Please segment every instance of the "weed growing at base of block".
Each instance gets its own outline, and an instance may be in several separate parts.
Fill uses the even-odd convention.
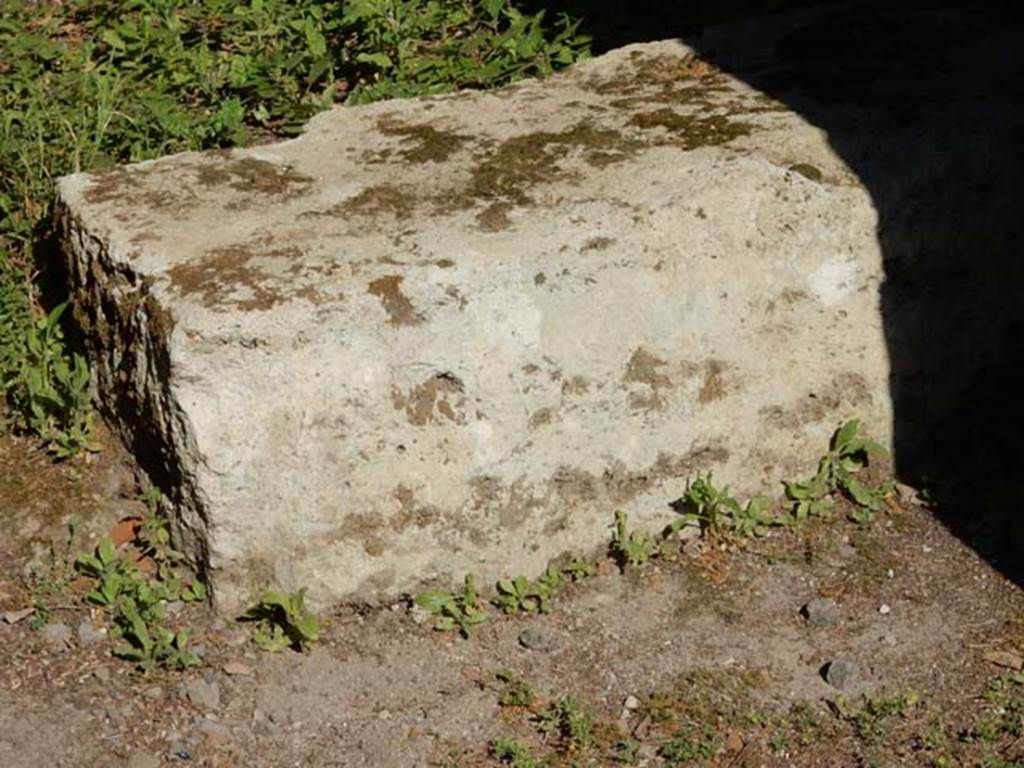
[[[612,554],[622,569],[627,565],[640,566],[652,559],[659,551],[659,543],[653,535],[643,531],[629,531],[628,526],[628,515],[621,510],[616,512],[613,527],[613,536],[610,548]]]
[[[170,602],[198,602],[206,599],[206,590],[201,582],[183,580],[173,565],[180,556],[170,546],[165,522],[156,517],[152,506],[140,529],[146,529],[146,533],[137,534],[138,544],[150,538],[163,543],[160,547],[140,546],[139,558],[149,558],[157,565],[152,576],[144,574],[134,559],[120,552],[109,537],[104,537],[92,553],[79,555],[75,562],[75,570],[94,580],[94,586],[86,596],[88,602],[104,608],[111,614],[113,625],[111,635],[122,640],[113,650],[116,656],[135,662],[145,671],[155,668],[182,669],[200,662],[189,650],[190,631],[186,628],[174,630],[165,625],[165,605]]]
[[[252,634],[253,642],[265,652],[279,652],[289,648],[299,651],[304,651],[313,643],[319,639],[319,618],[305,607],[306,588],[301,588],[297,592],[291,593],[267,591],[260,596],[256,604],[242,616],[242,620],[257,622]]]
[[[728,493],[728,487],[719,489],[714,485],[711,473],[688,482],[683,495],[671,505],[681,515],[667,528],[666,535],[676,534],[687,525],[698,525],[704,534],[730,535],[739,538],[766,535],[770,527],[786,524],[786,520],[770,512],[771,500],[764,496],[755,496],[744,506]]]
[[[579,581],[591,575],[593,571],[592,566],[581,558],[573,558],[563,565],[549,565],[543,574],[536,580],[531,580],[522,575],[499,580],[496,585],[497,596],[494,602],[505,614],[536,612],[545,613],[550,611],[553,598],[563,587],[567,581],[574,582]]]
[[[414,605],[438,618],[434,626],[437,631],[450,631],[458,629],[465,638],[470,638],[473,628],[487,620],[487,613],[477,589],[474,575],[466,574],[462,591],[454,593],[443,590],[434,590],[423,593],[415,598]]]
[[[792,504],[792,516],[799,521],[809,517],[827,515],[832,509],[832,494],[839,492],[852,502],[851,519],[861,524],[869,524],[883,507],[885,497],[892,491],[889,484],[876,488],[869,487],[858,480],[855,475],[867,467],[871,458],[883,456],[886,452],[878,443],[859,433],[860,427],[859,419],[851,419],[840,426],[832,435],[828,453],[820,460],[816,474],[805,481],[784,481],[786,497]]]

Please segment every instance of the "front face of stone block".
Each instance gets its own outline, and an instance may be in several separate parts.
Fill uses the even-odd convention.
[[[172,157],[99,176],[72,176],[62,183],[63,222],[81,317],[90,331],[104,405],[134,445],[146,444],[169,485],[176,522],[197,559],[204,561],[220,604],[233,609],[265,586],[307,587],[319,603],[393,595],[472,571],[487,579],[515,572],[537,572],[563,551],[589,551],[607,543],[613,512],[623,508],[641,525],[663,525],[687,479],[708,470],[743,494],[810,467],[839,418],[860,414],[883,439],[887,435],[886,357],[876,304],[880,267],[871,202],[814,129],[733,80],[698,67],[680,45],[656,44],[616,52],[543,83],[527,83],[493,94],[471,94],[336,110],[319,116],[299,140],[250,150]]]

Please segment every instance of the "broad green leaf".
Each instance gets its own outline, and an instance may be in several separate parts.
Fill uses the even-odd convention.
[[[448,592],[440,590],[436,590],[423,593],[417,596],[414,600],[414,604],[418,607],[432,614],[440,613],[443,608],[454,603],[453,596]]]

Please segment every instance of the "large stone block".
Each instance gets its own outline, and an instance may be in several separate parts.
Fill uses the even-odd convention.
[[[233,151],[178,155],[98,174],[69,176],[60,183],[61,218],[78,316],[87,333],[104,409],[173,501],[172,518],[191,555],[207,570],[220,605],[233,609],[266,585],[307,586],[320,603],[398,594],[431,580],[540,571],[554,555],[603,546],[615,509],[626,509],[639,525],[661,525],[688,478],[709,470],[739,493],[772,489],[781,477],[809,471],[839,418],[860,414],[883,441],[889,438],[886,353],[877,303],[881,266],[872,201],[815,127],[738,81],[709,68],[675,42],[620,49],[542,82],[526,82],[502,90],[334,109],[315,118],[297,140]]]

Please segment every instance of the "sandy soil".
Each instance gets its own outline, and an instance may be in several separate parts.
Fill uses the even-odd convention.
[[[962,765],[1010,766],[1023,759],[1024,685],[1009,681],[1013,666],[1024,646],[1024,595],[936,521],[930,511],[905,500],[866,528],[838,519],[772,535],[741,548],[710,548],[622,572],[604,553],[594,554],[597,574],[561,592],[550,614],[507,617],[492,608],[490,619],[469,639],[438,632],[403,599],[389,606],[345,608],[323,618],[323,639],[308,653],[261,654],[250,641],[248,627],[199,607],[185,607],[176,619],[193,627],[204,665],[187,671],[140,673],[112,655],[103,612],[81,601],[83,586],[65,564],[123,516],[138,513],[130,466],[112,449],[93,459],[54,466],[28,442],[2,437],[0,444],[0,552],[0,764],[6,766],[482,766],[502,764],[491,748],[495,740],[514,737],[548,765],[691,765],[739,766]],[[545,708],[566,696],[575,697],[594,725],[583,743],[539,729]],[[827,683],[822,669],[840,657],[853,661],[857,675],[841,690]],[[833,621],[816,627],[800,610],[814,598],[830,599],[839,609]],[[533,691],[519,707],[500,705],[511,684],[495,677],[501,670]],[[707,745],[705,757],[672,756],[670,740],[679,735]],[[12,612],[35,606],[36,614],[15,621]],[[533,649],[520,642],[528,629]]]

